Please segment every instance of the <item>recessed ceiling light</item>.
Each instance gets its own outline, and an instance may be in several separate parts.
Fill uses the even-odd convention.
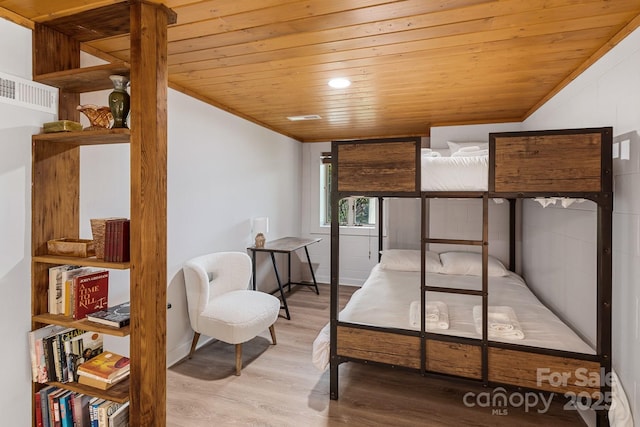
[[[306,115],[292,116],[288,116],[287,119],[291,121],[298,121],[313,120],[317,120],[321,119],[321,116],[313,114],[311,115]]]
[[[341,88],[345,88],[351,85],[351,81],[345,78],[333,78],[335,79],[331,79],[328,83],[330,87],[341,89]]]

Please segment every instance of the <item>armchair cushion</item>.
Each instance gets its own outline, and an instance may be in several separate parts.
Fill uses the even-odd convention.
[[[265,330],[277,320],[280,309],[280,301],[274,296],[263,292],[248,290],[238,290],[226,293],[213,299],[199,315],[199,326],[202,333],[213,336],[222,341],[232,344],[236,344],[246,342]]]

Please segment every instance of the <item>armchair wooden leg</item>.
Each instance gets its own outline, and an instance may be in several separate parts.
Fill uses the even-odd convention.
[[[236,344],[236,371],[235,375],[239,376],[241,375],[242,363],[242,344]]]
[[[188,358],[191,359],[192,356],[196,348],[200,335],[200,333],[196,332],[194,332],[194,335],[190,351]]]
[[[270,326],[269,329],[271,336],[273,345],[276,345],[277,343],[276,339],[275,330],[274,324]]]

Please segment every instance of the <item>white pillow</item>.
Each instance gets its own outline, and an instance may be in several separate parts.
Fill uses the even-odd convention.
[[[440,254],[440,258],[442,265],[442,269],[441,273],[446,274],[471,275],[481,276],[482,272],[482,254],[470,252],[445,252]],[[502,263],[496,258],[489,256],[488,261],[488,276],[504,276],[508,274],[508,271]]]
[[[381,250],[380,268],[388,270],[411,271],[421,271],[421,252],[418,250],[394,249]],[[438,252],[426,251],[426,271],[432,273],[440,273],[442,266]]]
[[[447,141],[447,143],[452,155],[457,152],[464,148],[471,147],[477,147],[477,149],[472,151],[488,149],[488,142],[459,142]]]
[[[469,157],[488,156],[488,149],[485,149],[469,150],[462,149],[458,151],[454,153],[453,153],[451,157]],[[478,148],[476,147],[467,147],[470,148]]]

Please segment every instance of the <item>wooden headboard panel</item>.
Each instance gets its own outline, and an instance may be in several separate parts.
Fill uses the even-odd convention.
[[[612,127],[600,128],[500,133],[493,133],[489,135],[490,148],[489,191],[502,192],[565,192],[612,192],[611,152],[612,148]]]
[[[420,191],[419,172],[420,138],[397,138],[395,139],[343,141],[334,141],[332,151],[333,165],[337,165],[338,176],[337,181],[337,192],[385,192],[389,193],[402,192],[416,192]]]

